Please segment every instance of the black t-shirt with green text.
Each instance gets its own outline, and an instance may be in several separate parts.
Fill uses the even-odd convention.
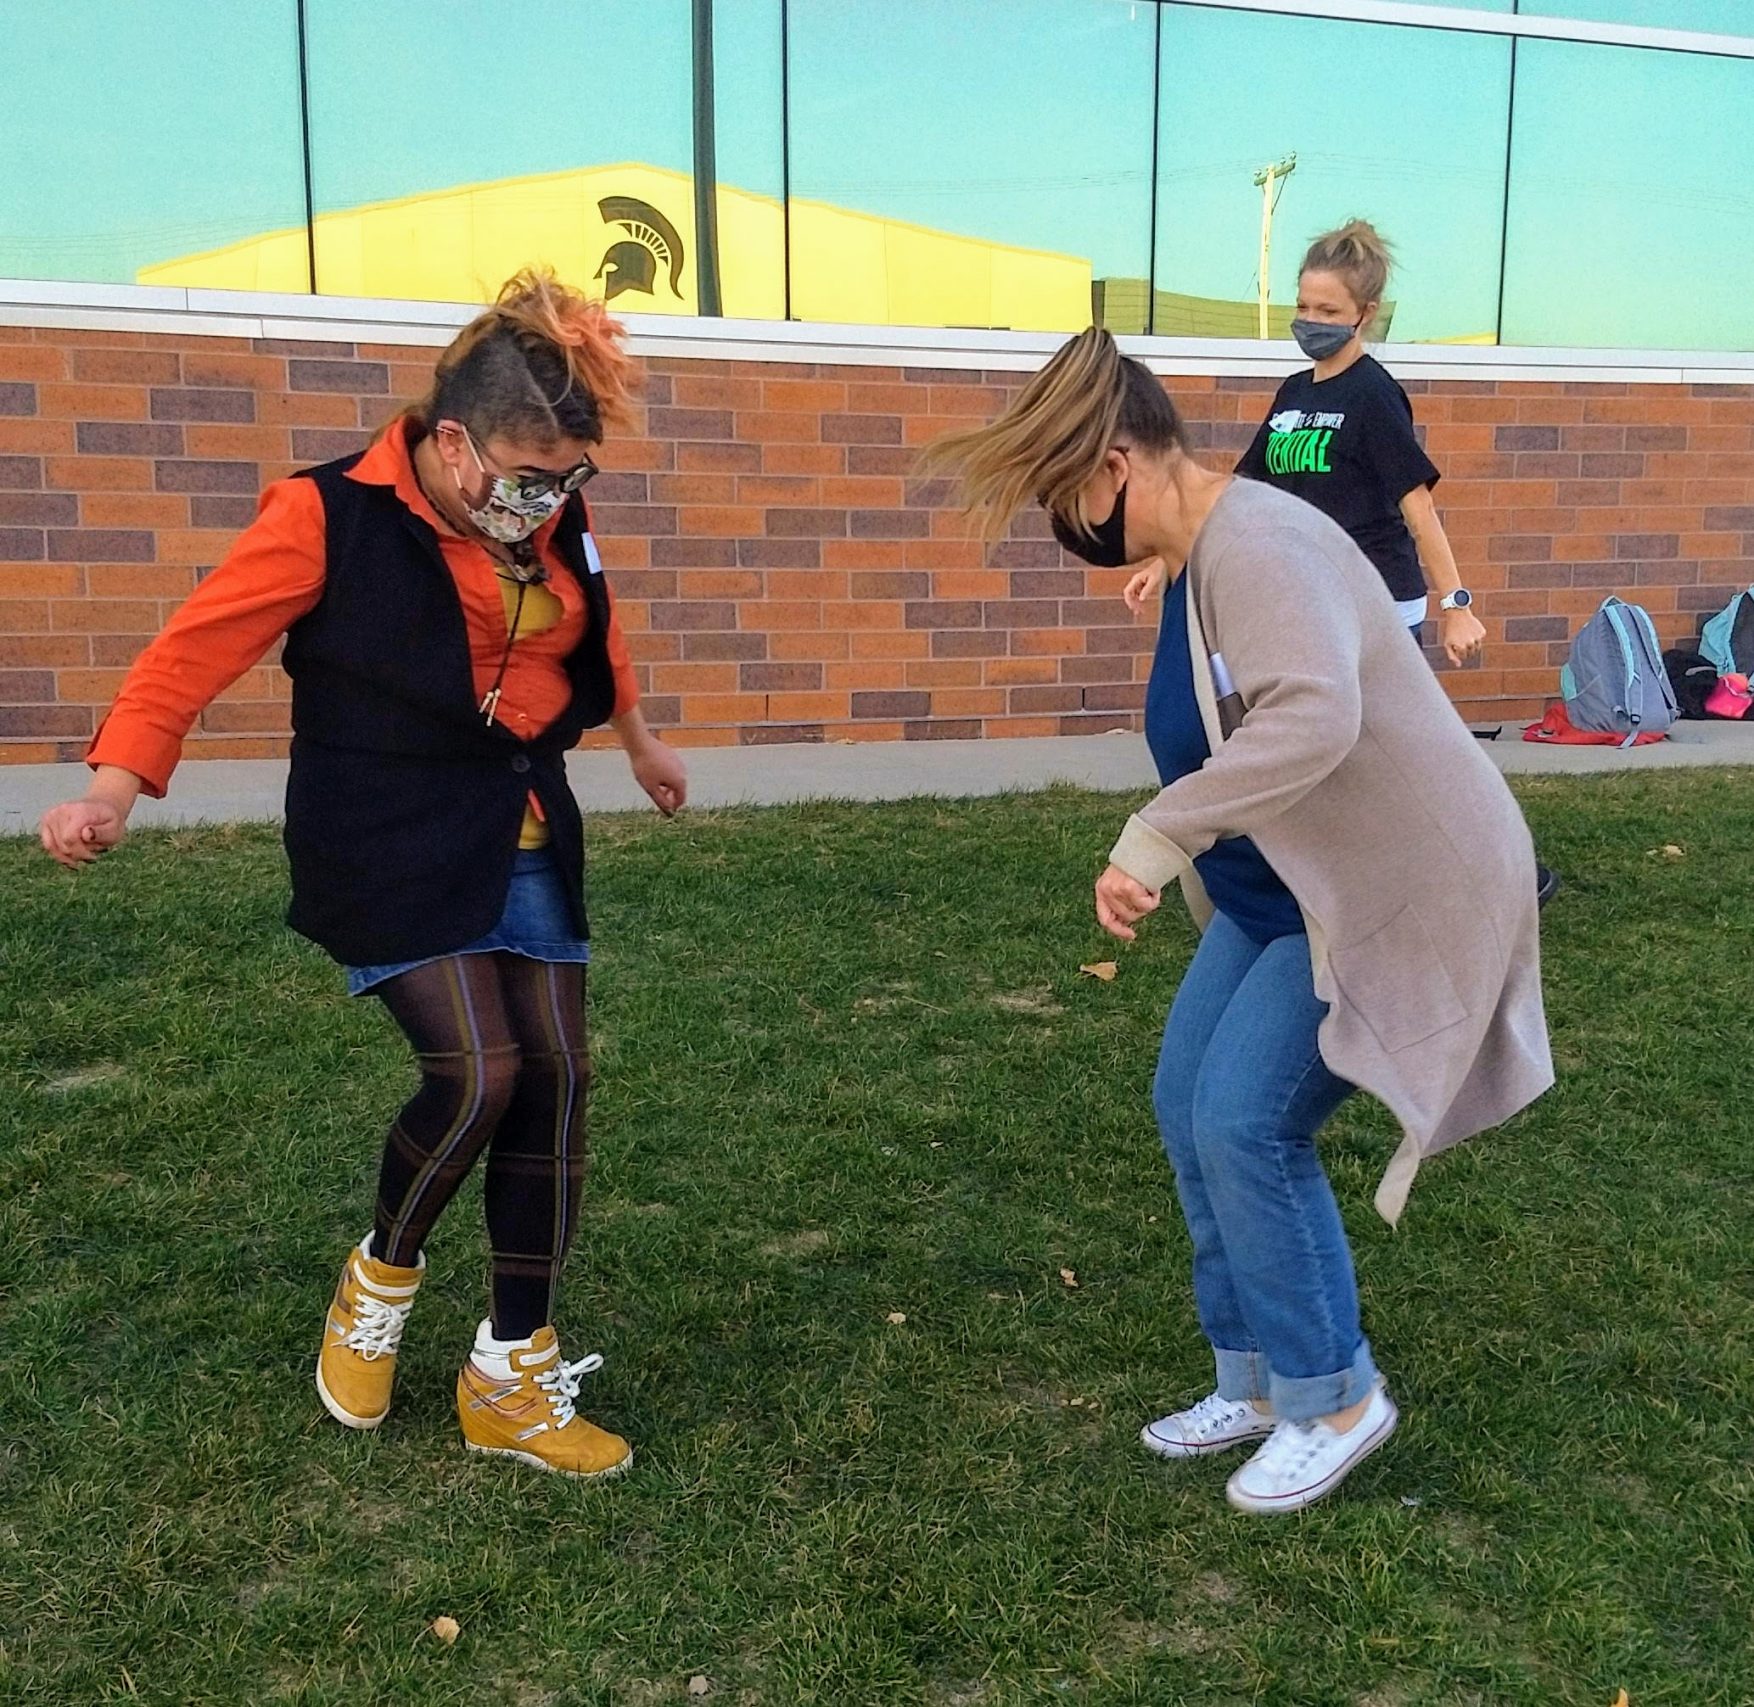
[[[1411,403],[1402,387],[1374,358],[1366,354],[1337,376],[1317,383],[1312,369],[1292,375],[1279,387],[1269,415],[1235,469],[1237,473],[1278,487],[1312,504],[1340,525],[1379,570],[1395,600],[1417,599],[1427,591],[1414,542],[1399,508],[1401,500],[1418,486],[1433,487],[1440,476],[1415,436]]]

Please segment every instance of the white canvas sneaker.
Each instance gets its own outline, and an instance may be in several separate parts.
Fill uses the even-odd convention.
[[[1343,1434],[1321,1421],[1280,1421],[1260,1450],[1230,1478],[1226,1491],[1229,1502],[1238,1509],[1255,1513],[1299,1511],[1330,1493],[1363,1460],[1388,1440],[1398,1422],[1398,1411],[1381,1385],[1374,1389],[1360,1421]]]
[[[1276,1426],[1276,1419],[1255,1409],[1251,1402],[1227,1400],[1214,1392],[1186,1410],[1171,1414],[1146,1425],[1141,1432],[1141,1441],[1150,1451],[1167,1458],[1184,1458],[1216,1453],[1270,1435]]]

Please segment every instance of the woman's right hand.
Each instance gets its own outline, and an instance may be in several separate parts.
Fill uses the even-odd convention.
[[[1161,893],[1151,890],[1115,865],[1109,864],[1095,884],[1095,908],[1099,924],[1110,935],[1124,941],[1135,941],[1136,933],[1131,927],[1160,905]]]
[[[126,832],[126,813],[108,799],[89,797],[54,807],[44,814],[38,829],[44,850],[59,863],[70,869],[76,869],[99,858],[123,840]]]
[[[1136,617],[1142,614],[1145,602],[1161,592],[1167,581],[1167,568],[1162,558],[1154,557],[1138,566],[1124,589],[1123,598],[1128,610]]]

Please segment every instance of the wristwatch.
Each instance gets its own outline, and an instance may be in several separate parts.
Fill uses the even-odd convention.
[[[1459,587],[1440,600],[1440,609],[1445,611],[1469,608],[1474,602],[1472,593],[1466,588]]]

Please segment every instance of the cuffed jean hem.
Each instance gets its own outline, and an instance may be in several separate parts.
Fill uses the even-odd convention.
[[[1268,1395],[1275,1416],[1292,1421],[1307,1421],[1349,1408],[1366,1398],[1380,1379],[1367,1340],[1361,1339],[1355,1359],[1349,1368],[1334,1373],[1298,1378],[1270,1374]],[[1246,1354],[1218,1352],[1219,1359]]]
[[[1258,1401],[1264,1404],[1269,1400],[1271,1376],[1266,1358],[1257,1351],[1242,1351],[1213,1347],[1216,1365],[1216,1392],[1221,1398],[1231,1401]]]

